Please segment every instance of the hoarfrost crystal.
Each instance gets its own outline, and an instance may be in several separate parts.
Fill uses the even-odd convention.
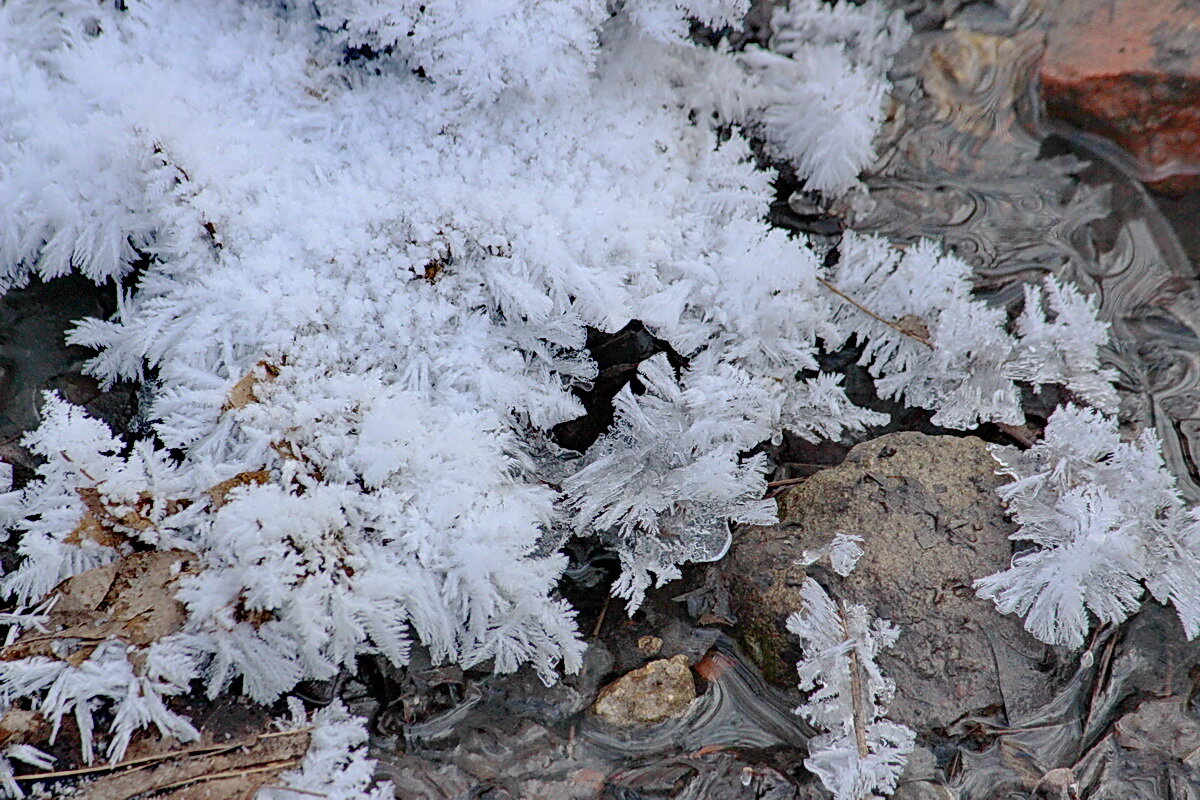
[[[995,446],[992,453],[1001,465],[1000,472],[1014,479],[999,490],[1020,527],[1012,538],[1032,542],[1036,547],[1016,554],[1009,569],[975,581],[980,596],[994,600],[1001,612],[1023,615],[1027,629],[1044,642],[1081,647],[1091,623],[1089,614],[1102,622],[1119,623],[1139,607],[1145,587],[1161,602],[1174,604],[1189,639],[1200,632],[1200,522],[1194,510],[1188,511],[1161,457],[1160,442],[1151,430],[1128,442],[1121,442],[1116,421],[1094,410],[1068,405],[1052,414],[1043,439],[1026,452]]]
[[[863,606],[834,601],[814,579],[807,578],[801,590],[803,608],[788,618],[787,629],[800,638],[804,656],[798,664],[801,689],[812,693],[796,711],[825,732],[810,740],[810,755],[804,763],[839,800],[864,800],[878,793],[892,793],[915,742],[915,733],[907,727],[883,718],[895,690],[894,683],[881,672],[874,660],[880,651],[894,644],[900,631],[885,620],[871,620]]]
[[[839,376],[820,372],[819,351],[858,336],[883,393],[938,411],[937,422],[961,427],[1019,418],[1017,382],[1063,382],[1091,403],[1110,398],[1086,373],[1104,333],[1085,300],[1049,284],[1014,337],[999,312],[971,299],[965,265],[924,243],[902,252],[882,240],[846,237],[842,263],[829,273],[812,245],[765,224],[775,176],[757,165],[749,136],[761,136],[819,192],[847,191],[869,165],[891,57],[907,36],[902,20],[879,5],[800,1],[779,10],[771,48],[702,47],[686,36],[691,24],[733,25],[749,7],[745,0],[436,0],[317,0],[305,3],[8,1],[0,13],[0,289],[77,270],[97,282],[130,280],[111,319],[79,321],[69,341],[98,351],[88,369],[105,386],[154,374],[150,434],[129,443],[53,396],[27,443],[45,462],[33,483],[0,502],[23,559],[2,586],[21,605],[35,604],[67,577],[147,551],[186,551],[196,568],[179,579],[184,628],[145,647],[109,639],[91,655],[111,673],[30,659],[5,662],[7,697],[41,705],[58,720],[68,714],[118,758],[133,731],[151,724],[182,738],[191,733],[163,702],[197,679],[215,696],[238,677],[251,698],[270,702],[302,680],[328,678],[370,653],[403,665],[417,642],[437,660],[510,671],[528,663],[546,680],[579,666],[582,646],[571,609],[555,592],[567,560],[557,548],[566,535],[595,536],[615,548],[624,569],[614,590],[636,606],[651,583],[675,576],[682,562],[720,557],[729,540],[729,521],[769,522],[763,458],[744,454],[787,429],[815,441],[885,421],[850,400]],[[677,367],[657,356],[616,399],[616,423],[586,454],[563,451],[550,431],[585,412],[575,393],[597,375],[585,346],[589,331],[615,332],[634,319],[675,350]],[[829,292],[829,281],[886,317],[922,316],[933,346],[906,339]],[[92,731],[91,708],[106,699],[127,710],[104,731]],[[1187,594],[1187,573],[1161,573],[1159,592]]]

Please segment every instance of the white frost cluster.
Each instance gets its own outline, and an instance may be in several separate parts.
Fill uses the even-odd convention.
[[[394,796],[393,786],[385,782],[372,786],[375,761],[367,757],[368,735],[364,721],[350,715],[338,700],[308,717],[298,701],[290,700],[292,717],[289,727],[293,729],[310,728],[310,744],[300,768],[282,774],[276,785],[260,787],[254,800],[292,800],[296,797],[313,796],[336,800],[391,800]]]
[[[8,744],[0,752],[0,791],[7,797],[22,798],[26,796],[24,791],[16,779],[12,764],[15,760],[39,770],[47,770],[51,768],[54,761],[53,757],[28,744]]]
[[[813,578],[807,578],[801,590],[802,609],[788,617],[787,629],[800,638],[805,657],[798,663],[801,690],[812,693],[796,711],[825,732],[809,740],[810,755],[804,763],[839,800],[860,800],[893,791],[915,743],[915,732],[906,726],[883,718],[895,690],[894,682],[883,674],[874,660],[880,651],[895,643],[900,630],[884,620],[872,620],[862,605],[836,603]]]
[[[188,516],[167,500],[187,496],[187,482],[164,452],[155,449],[149,441],[137,442],[128,456],[119,456],[125,448],[106,425],[55,395],[46,395],[42,410],[42,425],[23,440],[30,451],[44,460],[38,471],[38,480],[24,490],[0,495],[0,518],[6,528],[19,528],[22,532],[19,547],[24,558],[16,569],[0,578],[0,591],[23,605],[35,604],[60,582],[76,574],[110,562],[129,552],[134,541],[168,548],[178,543],[178,527],[185,524]],[[98,537],[87,522],[102,523],[109,533]]]
[[[858,174],[875,160],[873,137],[884,117],[888,67],[910,34],[901,11],[887,11],[882,3],[853,4],[844,0],[828,6],[819,0],[794,0],[775,9],[772,20],[773,34],[769,49],[752,46],[739,53],[694,51],[687,54],[691,74],[682,83],[691,105],[725,123],[744,125],[763,138],[775,156],[791,163],[808,188],[825,192],[843,192],[858,185]]]
[[[1014,357],[1005,367],[1005,373],[1014,379],[1032,385],[1055,383],[1064,385],[1081,401],[1097,409],[1116,410],[1117,398],[1113,383],[1117,378],[1116,370],[1101,368],[1096,355],[1109,339],[1107,327],[1096,320],[1096,306],[1074,286],[1061,283],[1051,277],[1042,286],[1026,284],[1024,309],[1016,322],[1016,332],[1020,338],[1020,345]]]
[[[805,550],[796,563],[806,566],[816,563],[822,558],[828,557],[835,573],[843,577],[848,576],[853,570],[864,553],[861,544],[864,540],[862,536],[837,533],[829,544],[813,550]]]
[[[1006,330],[1006,313],[971,297],[970,266],[925,240],[901,252],[878,238],[849,234],[842,239],[840,258],[830,276],[836,288],[887,321],[871,317],[851,302],[842,301],[835,313],[835,319],[856,325],[853,332],[867,341],[861,362],[869,369],[882,396],[903,400],[905,404],[937,410],[931,421],[944,427],[966,429],[987,421],[1014,424],[1023,423],[1018,382],[1033,385],[1059,383],[1083,400],[1110,411],[1116,404],[1115,390],[1107,383],[1113,376],[1099,367],[1099,347],[1107,340],[1108,326],[1096,319],[1094,304],[1073,287],[1061,285],[1052,275],[1044,279],[1050,314],[1044,309],[1040,287],[1031,287],[1014,336]]]
[[[746,380],[739,394],[730,394],[728,380],[689,376],[688,385],[680,386],[665,355],[657,355],[642,364],[638,372],[646,392],[638,397],[626,386],[614,400],[618,418],[613,430],[587,452],[583,466],[566,481],[563,488],[577,512],[575,531],[593,533],[611,532],[623,561],[623,576],[613,591],[639,606],[650,581],[648,572],[655,572],[660,583],[681,575],[675,565],[689,559],[715,560],[723,556],[731,540],[727,520],[752,524],[768,524],[775,520],[775,501],[762,499],[765,455],[740,461],[737,454],[770,437],[771,430],[763,426],[764,393]]]
[[[776,143],[814,189],[845,190],[868,163],[890,60],[905,32],[878,4],[824,6],[801,0],[779,11],[774,49],[742,52],[700,46],[685,36],[691,19],[716,27],[736,22],[745,0],[318,0],[302,3],[8,0],[0,15],[0,289],[75,269],[99,282],[137,275],[112,319],[80,321],[70,340],[98,350],[89,370],[106,384],[154,373],[153,438],[127,444],[53,397],[28,445],[46,460],[36,483],[0,501],[4,522],[20,534],[21,565],[1,585],[26,606],[69,576],[145,548],[186,550],[196,571],[180,578],[185,628],[134,654],[117,641],[95,652],[132,669],[123,686],[83,686],[52,702],[54,680],[34,679],[41,662],[7,662],[10,692],[82,720],[99,701],[145,700],[112,728],[111,756],[139,725],[177,726],[151,705],[199,680],[215,695],[238,678],[252,699],[273,700],[302,680],[327,678],[369,652],[403,665],[417,640],[438,660],[510,670],[529,663],[547,680],[578,666],[582,649],[571,608],[555,594],[566,560],[556,549],[564,534],[593,535],[615,546],[624,570],[616,590],[636,605],[651,580],[672,577],[682,562],[719,557],[727,544],[729,520],[768,521],[763,460],[741,455],[786,428],[808,438],[836,437],[883,419],[851,402],[837,377],[817,371],[820,346],[865,339],[872,369],[886,393],[934,409],[948,426],[1018,417],[1016,382],[1081,381],[1105,332],[1078,296],[1048,285],[1049,320],[1037,295],[1017,336],[970,294],[964,265],[924,244],[902,253],[881,240],[847,237],[840,266],[826,271],[813,247],[765,224],[774,175],[756,166],[747,131]],[[585,411],[575,395],[597,372],[584,347],[589,329],[616,332],[633,319],[670,344],[687,367],[652,359],[617,400],[616,424],[584,455],[558,449],[548,432]],[[831,292],[831,284],[888,318],[922,317],[933,347],[903,337]],[[1103,387],[1078,385],[1081,398],[1104,402]]]
[[[164,681],[160,675],[149,677],[158,671],[152,654],[143,674],[136,673],[125,644],[114,638],[101,643],[88,658],[76,666],[62,660],[40,656],[0,664],[0,695],[9,700],[32,696],[41,697],[35,707],[52,725],[50,744],[56,739],[64,715],[73,718],[78,728],[84,760],[90,765],[94,757],[94,730],[93,713],[102,701],[111,701],[112,719],[107,757],[114,762],[123,755],[134,733],[153,724],[162,735],[186,742],[198,739],[199,733],[189,721],[167,707],[163,697],[188,692],[187,681],[178,682]]]
[[[1020,527],[1012,538],[1033,543],[1035,547],[1015,555],[1010,569],[975,581],[980,596],[993,600],[1002,612],[1022,615],[1027,629],[1044,642],[1080,647],[1090,627],[1089,613],[1101,622],[1119,623],[1139,607],[1145,587],[1160,602],[1174,604],[1189,639],[1200,633],[1200,516],[1186,509],[1173,476],[1165,469],[1157,436],[1148,430],[1132,441],[1122,443],[1116,421],[1090,409],[1067,405],[1052,414],[1043,439],[1026,452],[1004,447],[992,448],[1002,472],[1014,480],[999,489]]]

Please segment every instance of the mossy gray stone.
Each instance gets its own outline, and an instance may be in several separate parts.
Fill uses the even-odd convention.
[[[1000,615],[991,604],[975,596],[971,582],[1009,566],[1012,550],[1009,535],[1015,530],[995,490],[1004,482],[983,440],[902,432],[861,443],[850,451],[844,463],[816,474],[779,497],[780,524],[739,529],[725,567],[737,602],[738,626],[755,640],[744,642],[770,680],[795,682],[796,641],[785,632],[784,619],[801,606],[800,589],[807,575],[818,577],[839,600],[865,605],[871,613],[902,627],[899,642],[878,660],[898,686],[889,716],[920,731],[946,727],[968,712],[1003,707],[1011,715],[1028,711],[1050,698],[1057,681],[1055,652],[1026,633],[1018,619]],[[805,551],[826,546],[837,533],[862,536],[865,553],[854,571],[845,579],[819,563],[807,568],[798,561]]]

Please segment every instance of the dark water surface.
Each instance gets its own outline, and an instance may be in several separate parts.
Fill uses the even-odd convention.
[[[906,241],[924,236],[942,241],[975,268],[980,289],[1000,303],[1020,298],[1020,284],[1049,271],[1074,282],[1099,301],[1101,316],[1112,324],[1112,342],[1105,359],[1120,371],[1121,417],[1139,428],[1154,427],[1162,438],[1166,460],[1189,500],[1200,501],[1200,300],[1195,268],[1169,221],[1139,182],[1123,170],[1120,154],[1040,117],[1035,75],[1042,48],[1047,3],[1015,3],[1011,16],[986,3],[968,7],[943,30],[917,34],[901,57],[894,74],[896,104],[873,175],[866,177],[870,199],[846,209],[850,227]],[[1168,201],[1179,222],[1194,225],[1185,213],[1195,202]]]

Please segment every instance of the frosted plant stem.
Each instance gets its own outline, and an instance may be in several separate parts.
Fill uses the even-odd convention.
[[[916,334],[897,323],[882,317],[854,299],[831,283],[817,276],[817,281],[826,288],[852,305],[859,310],[876,320],[919,342],[932,350],[933,346],[928,337]]]
[[[857,748],[860,758],[865,759],[869,756],[864,721],[866,717],[861,678],[861,666],[857,647],[851,647],[849,651],[853,716],[853,722]],[[845,612],[844,606],[839,600],[838,611],[844,637],[847,641],[852,638]]]

